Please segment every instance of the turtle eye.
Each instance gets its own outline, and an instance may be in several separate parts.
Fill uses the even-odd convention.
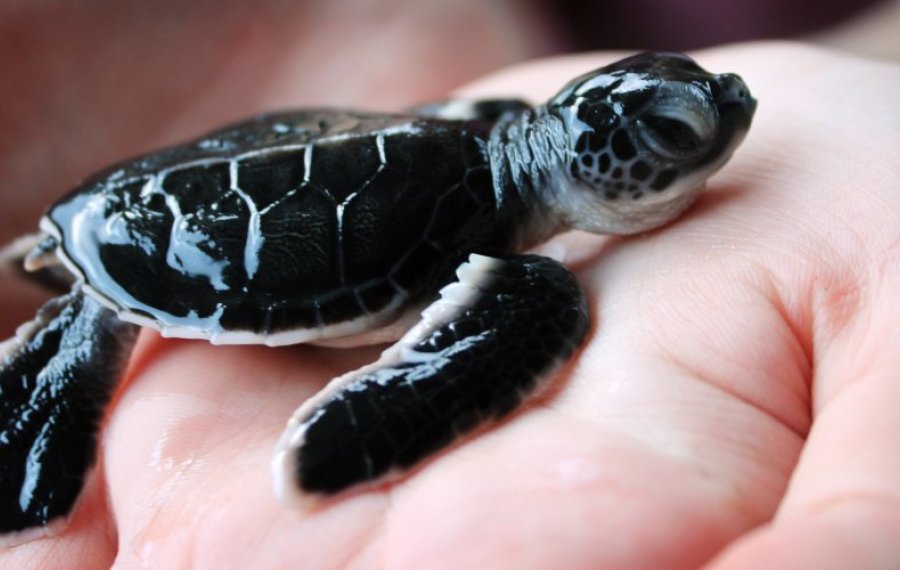
[[[705,142],[692,127],[686,122],[666,116],[652,115],[641,119],[642,129],[642,138],[654,151],[665,157],[674,159],[681,158],[701,152]]]

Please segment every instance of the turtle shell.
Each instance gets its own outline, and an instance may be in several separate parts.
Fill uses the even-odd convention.
[[[495,223],[496,203],[485,141],[490,125],[476,122],[445,121],[398,115],[372,115],[332,111],[307,111],[268,115],[218,131],[200,139],[123,163],[96,175],[50,208],[42,227],[59,241],[58,255],[85,281],[85,288],[131,321],[155,326],[171,336],[208,338],[218,342],[263,342],[279,344],[351,334],[394,317],[405,304],[435,291],[467,251],[504,247],[507,233]]]

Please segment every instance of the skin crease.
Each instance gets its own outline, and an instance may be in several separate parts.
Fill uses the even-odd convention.
[[[740,72],[760,102],[751,133],[734,158],[710,183],[710,192],[683,219],[657,232],[621,240],[571,234],[560,240],[591,300],[595,326],[582,353],[555,378],[550,391],[508,421],[430,460],[398,484],[349,497],[307,516],[281,507],[270,491],[269,457],[289,413],[333,376],[374,359],[378,349],[343,351],[315,348],[213,347],[201,342],[164,340],[146,331],[105,426],[101,460],[65,533],[0,552],[0,567],[31,568],[135,568],[697,568],[895,568],[900,566],[900,456],[897,452],[900,354],[894,341],[900,323],[897,196],[900,178],[900,110],[896,107],[900,68],[784,42],[726,47],[694,54],[708,70]],[[616,58],[611,53],[534,62],[494,75],[464,91],[465,95],[516,94],[540,101],[576,74]]]

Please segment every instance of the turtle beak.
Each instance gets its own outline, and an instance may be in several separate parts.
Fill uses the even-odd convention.
[[[757,106],[757,101],[752,96],[746,84],[739,75],[731,73],[716,75],[716,81],[719,87],[718,106],[720,113],[730,115],[735,126],[739,128],[748,129]]]

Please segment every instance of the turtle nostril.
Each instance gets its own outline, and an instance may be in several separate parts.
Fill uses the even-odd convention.
[[[731,73],[717,75],[716,81],[719,91],[717,98],[721,104],[730,105],[736,104],[743,108],[747,114],[752,115],[755,110],[756,103],[745,83],[740,76]]]

